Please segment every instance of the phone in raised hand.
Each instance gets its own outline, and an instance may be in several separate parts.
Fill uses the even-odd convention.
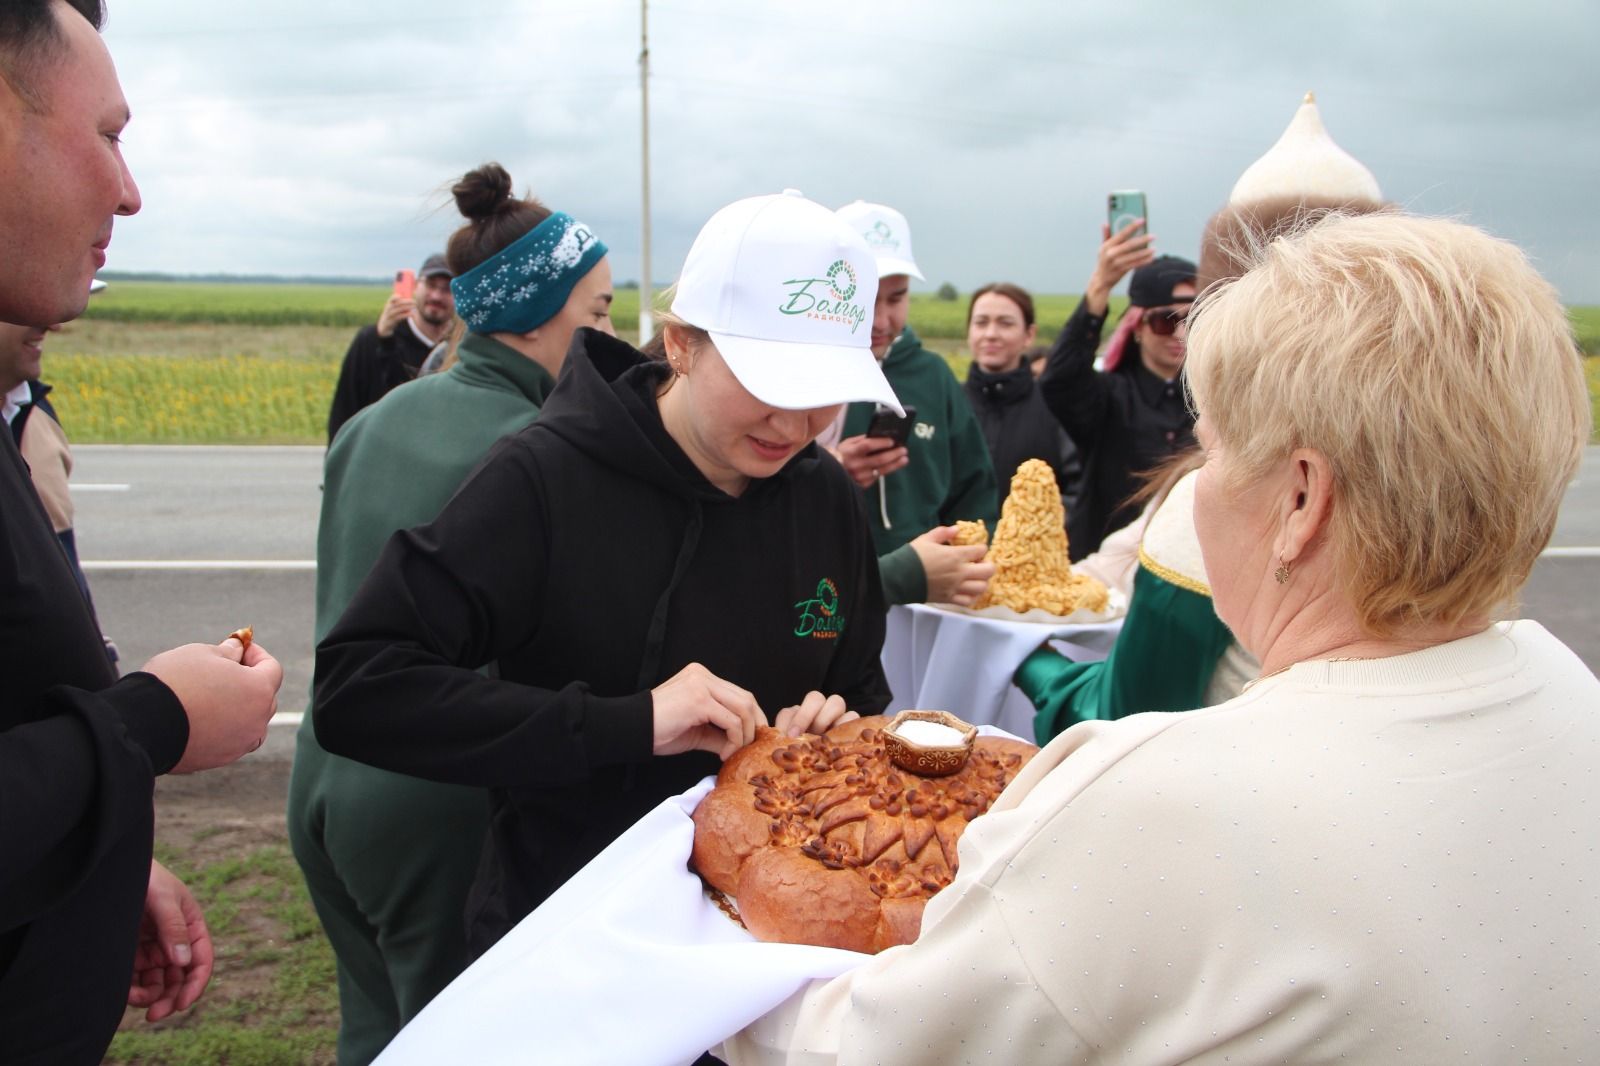
[[[1148,232],[1148,220],[1146,196],[1144,192],[1135,190],[1119,190],[1108,193],[1108,218],[1111,235],[1115,235],[1136,221],[1143,220],[1133,235],[1142,236]]]
[[[393,289],[393,295],[406,299],[414,298],[416,279],[414,271],[407,269],[403,269],[396,272]]]

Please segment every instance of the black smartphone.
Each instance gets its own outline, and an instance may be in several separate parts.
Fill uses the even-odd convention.
[[[905,412],[904,416],[897,415],[889,408],[880,406],[875,412],[864,435],[869,437],[888,438],[898,446],[905,446],[916,418],[916,408],[908,405],[904,408]]]

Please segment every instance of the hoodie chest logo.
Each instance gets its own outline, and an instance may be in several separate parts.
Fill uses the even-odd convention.
[[[846,619],[840,612],[840,598],[836,584],[831,579],[823,578],[816,587],[814,597],[796,602],[794,609],[799,612],[796,626],[793,633],[796,637],[823,640],[835,639],[845,631]]]

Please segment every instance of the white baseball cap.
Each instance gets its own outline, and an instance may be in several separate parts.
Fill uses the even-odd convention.
[[[837,215],[859,233],[875,257],[880,278],[893,275],[909,275],[919,280],[926,280],[914,262],[909,226],[904,215],[888,206],[858,200],[839,209]]]
[[[781,409],[813,409],[853,401],[873,401],[904,413],[869,346],[878,280],[872,256],[859,236],[830,210],[804,198],[797,190],[745,199],[720,209],[703,227],[688,253],[670,310],[686,322],[707,331],[739,383],[762,403]]]

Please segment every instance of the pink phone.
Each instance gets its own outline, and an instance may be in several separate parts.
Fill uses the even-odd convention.
[[[409,269],[403,269],[396,272],[393,291],[395,295],[403,298],[410,299],[414,297],[414,293],[416,281],[415,273]]]

